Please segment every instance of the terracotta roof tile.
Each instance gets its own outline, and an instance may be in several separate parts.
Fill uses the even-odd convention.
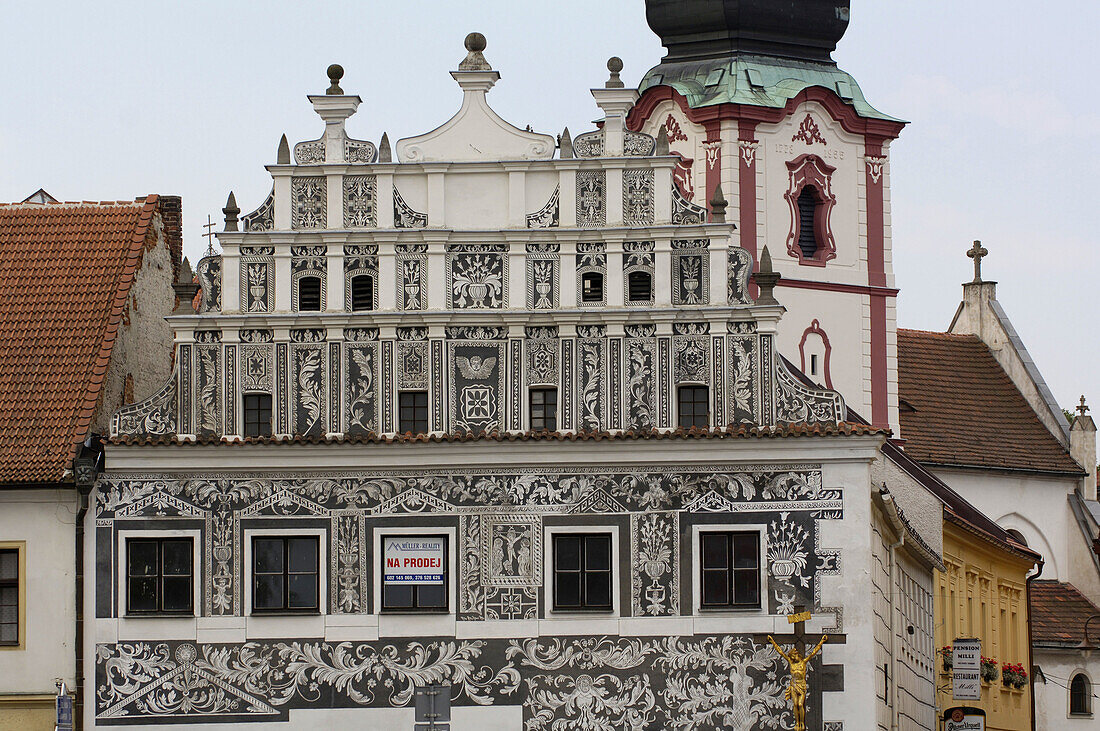
[[[937,464],[1081,474],[1081,468],[1045,426],[982,341],[976,336],[898,329],[899,398],[901,430],[906,452],[919,462]]]
[[[134,201],[30,204],[0,204],[0,374],[0,483],[36,483],[61,481],[74,455],[76,445],[85,438],[95,415],[115,339],[159,196],[153,195]]]
[[[1049,580],[1032,581],[1030,595],[1030,617],[1032,624],[1032,638],[1035,643],[1067,644],[1076,645],[1085,639],[1085,621],[1092,616],[1100,615],[1100,607],[1090,601],[1072,584]],[[1100,639],[1100,622],[1094,622],[1090,628],[1090,640],[1095,647]]]

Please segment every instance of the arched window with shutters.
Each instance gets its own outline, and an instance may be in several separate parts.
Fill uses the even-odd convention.
[[[300,312],[314,312],[321,311],[322,307],[322,281],[320,277],[311,275],[307,276],[302,276],[297,279],[297,310]]]
[[[1071,716],[1092,716],[1092,686],[1090,681],[1084,673],[1077,673],[1072,678],[1070,684],[1070,705],[1069,712]]]
[[[836,257],[836,245],[831,229],[831,213],[836,201],[831,189],[831,178],[835,170],[816,155],[807,154],[787,163],[789,174],[789,186],[785,196],[790,208],[791,224],[787,242],[788,253],[803,265],[822,266]]]
[[[359,274],[351,278],[351,287],[352,311],[369,311],[375,309],[374,300],[374,277],[368,274]]]
[[[627,279],[627,299],[628,303],[635,303],[652,302],[653,298],[653,289],[652,276],[650,272],[641,270],[637,270],[629,273]]]

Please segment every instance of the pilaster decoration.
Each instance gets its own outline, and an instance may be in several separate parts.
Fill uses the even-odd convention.
[[[326,149],[324,137],[320,139],[300,142],[294,146],[294,156],[295,160],[298,165],[307,165],[324,164],[326,156]]]
[[[875,185],[879,184],[883,175],[884,167],[887,161],[887,157],[867,156],[865,159],[868,176]]]
[[[672,304],[677,305],[703,305],[709,303],[710,270],[709,239],[696,239],[692,240],[672,240]]]
[[[373,228],[377,226],[377,179],[374,175],[346,176],[343,181],[343,207],[344,224],[345,228]]]
[[[273,351],[271,331],[255,330],[240,330],[240,387],[243,392],[258,392],[273,393]]]
[[[624,131],[624,155],[628,157],[649,157],[654,155],[656,147],[656,140],[652,136],[638,132]]]
[[[344,161],[351,164],[370,164],[378,162],[379,153],[377,148],[373,142],[353,139],[345,138],[344,143]]]
[[[411,229],[420,228],[426,228],[428,224],[428,219],[427,214],[418,212],[411,208],[405,201],[398,190],[395,185],[393,189],[394,223],[395,228]]]
[[[344,346],[346,379],[344,401],[346,430],[349,435],[364,435],[379,432],[378,413],[379,407],[378,390],[379,378],[378,333],[377,329],[358,328],[345,330],[345,341]]]
[[[703,144],[706,157],[706,166],[708,170],[717,170],[721,159],[721,154],[722,144],[721,140],[708,140]]]
[[[602,429],[606,418],[605,392],[606,376],[606,343],[604,326],[598,325],[578,326],[577,353],[578,364],[577,383],[577,429],[581,431],[598,431]]]
[[[291,413],[293,434],[301,436],[323,436],[326,431],[328,405],[327,398],[328,379],[327,356],[325,345],[325,331],[321,329],[291,330],[291,386],[292,398]]]
[[[595,131],[582,134],[573,139],[573,147],[574,153],[577,158],[598,158],[603,156],[605,148],[604,139],[604,134],[602,130]]]
[[[557,310],[559,293],[560,244],[552,243],[544,244],[527,244],[526,248],[527,280],[526,305],[529,310]]]
[[[607,271],[607,264],[606,245],[602,242],[595,242],[587,243],[583,242],[577,244],[576,265],[576,281],[577,307],[594,307],[605,306],[607,299],[607,289],[606,285]],[[586,302],[582,300],[583,292],[583,282],[584,274],[597,273],[603,277],[605,285],[602,294],[602,299],[598,302]]]
[[[577,224],[579,228],[600,228],[606,226],[606,172],[602,170],[582,170],[577,173],[576,181],[577,185],[576,203],[577,207]]]
[[[624,223],[629,226],[650,226],[654,223],[655,207],[654,171],[650,169],[628,169],[623,171],[623,209]]]
[[[504,244],[448,244],[446,253],[448,305],[449,309],[501,309],[506,306],[506,286],[508,278],[508,246]]]
[[[759,142],[754,140],[738,140],[741,163],[747,168],[754,167],[756,160],[756,154],[759,146]]]
[[[274,229],[274,187],[264,201],[257,209],[243,217],[243,228],[245,232],[264,231],[270,231]]]
[[[731,424],[761,424],[765,421],[760,418],[761,410],[759,377],[761,373],[760,340],[756,333],[742,332],[740,325],[748,323],[731,323],[730,334],[726,336],[727,346],[728,378],[726,388],[727,422]]]
[[[727,260],[727,273],[728,301],[730,305],[752,303],[749,286],[753,267],[752,255],[747,251],[739,247],[729,248]]]
[[[624,242],[623,284],[624,292],[629,291],[629,276],[636,272],[644,272],[649,274],[651,283],[650,292],[650,298],[646,300],[632,300],[627,298],[626,304],[630,306],[652,306],[655,287],[653,286],[654,266],[654,241],[639,241],[637,242]]]
[[[526,225],[528,229],[555,228],[559,226],[560,212],[560,186],[556,186],[548,202],[539,210],[526,216]]]
[[[299,311],[299,293],[298,280],[306,276],[319,277],[321,284],[321,309],[324,310],[327,302],[327,246],[302,246],[291,248],[292,307],[293,312]]]
[[[246,329],[241,329],[238,334],[239,338],[242,343],[250,343],[254,344],[263,343],[269,343],[273,342],[273,332],[270,330]]]
[[[223,399],[222,376],[222,356],[221,335],[220,331],[205,331],[195,333],[195,398],[196,434],[200,436],[212,436],[220,434],[222,426],[221,420]]]
[[[557,327],[550,326],[544,327],[527,327],[525,331],[526,337],[525,346],[527,363],[526,374],[527,386],[559,386],[559,343]]]
[[[625,428],[638,431],[647,431],[658,428],[657,359],[657,350],[656,327],[652,325],[628,325],[625,329],[626,338],[625,343]],[[612,393],[611,398],[617,398],[617,394]]]
[[[707,209],[691,202],[686,198],[678,186],[674,183],[672,187],[673,206],[672,221],[673,225],[688,225],[705,223],[707,218]]]
[[[804,264],[824,265],[828,261],[836,258],[836,245],[831,229],[831,213],[837,201],[831,190],[831,177],[837,168],[827,165],[818,155],[806,154],[786,163],[789,173],[789,187],[784,196],[791,212],[791,226],[787,239],[787,252]],[[812,190],[816,203],[814,232],[817,243],[817,251],[813,257],[807,258],[799,245],[801,226],[801,212],[797,201],[807,187]]]
[[[414,326],[409,327],[401,327],[397,328],[396,333],[397,340],[406,342],[413,341],[424,341],[428,339],[428,331],[426,327]]]
[[[366,612],[367,602],[367,582],[363,579],[367,574],[368,553],[364,518],[359,511],[342,511],[332,515],[332,529],[330,533],[329,562],[330,590],[329,607],[332,614],[361,614]]]
[[[201,296],[198,313],[213,312],[221,312],[222,266],[222,259],[220,255],[209,255],[202,258],[196,266],[196,276],[201,288]]]
[[[775,419],[776,424],[792,424],[797,423],[834,425],[845,418],[845,409],[842,397],[837,392],[821,389],[814,389],[804,384],[790,370],[781,356],[775,355],[776,392],[775,403],[776,412]]]
[[[447,339],[482,341],[499,340],[507,339],[507,329],[503,327],[485,326],[454,326],[445,328],[445,335]]]
[[[448,422],[456,433],[485,433],[505,429],[506,391],[505,371],[507,342],[503,340],[451,340],[446,341],[449,383],[453,384],[449,390]]]
[[[323,176],[313,176],[309,177],[296,177],[292,179],[291,193],[292,215],[292,228],[296,230],[307,229],[322,229],[327,227],[327,179]]]
[[[706,334],[693,334],[691,335],[677,335],[673,337],[673,373],[674,385],[693,383],[711,386],[710,339]]]
[[[353,311],[352,282],[356,276],[370,276],[372,283],[372,300],[370,304],[371,311],[378,308],[378,246],[374,244],[349,245],[344,245],[344,273],[345,311],[349,312]]]
[[[632,612],[634,616],[679,616],[680,580],[680,560],[678,515],[674,512],[647,512],[631,515],[631,546]],[[643,489],[648,486],[638,485]]]
[[[427,276],[427,245],[419,243],[403,244],[395,244],[396,262],[397,266],[396,299],[400,309],[407,311],[422,310],[426,308]]]
[[[110,437],[138,437],[171,435],[176,433],[177,383],[179,372],[175,370],[163,387],[144,401],[123,407],[113,415],[110,424]]]
[[[807,113],[800,125],[799,130],[792,137],[792,142],[799,141],[803,142],[808,145],[819,143],[827,147],[827,142],[822,136],[818,125],[811,114]]]

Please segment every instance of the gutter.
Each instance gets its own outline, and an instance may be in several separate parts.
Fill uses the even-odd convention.
[[[896,504],[884,483],[879,492],[882,501],[888,509],[887,513],[892,515],[899,539],[888,547],[890,585],[888,589],[890,612],[890,665],[893,677],[886,680],[891,684],[889,690],[891,714],[891,731],[899,731],[899,713],[897,705],[897,684],[896,680],[897,648],[895,589],[897,585],[896,572],[896,550],[904,544],[906,531],[904,524],[896,525],[900,522]]]
[[[78,455],[74,460],[74,475],[79,505],[75,526],[75,663],[75,676],[73,719],[73,731],[83,731],[85,687],[84,666],[84,636],[85,562],[84,558],[85,522],[89,507],[89,499],[97,477],[104,465],[104,455],[101,439],[90,435],[77,450]]]
[[[1030,600],[1031,596],[1032,582],[1040,577],[1045,565],[1043,560],[1039,559],[1036,564],[1037,568],[1035,574],[1027,578],[1025,584],[1025,598],[1028,610],[1028,619],[1027,624],[1029,684],[1031,713],[1031,731],[1037,731],[1036,722],[1035,681],[1036,676],[1032,650],[1033,646],[1033,625]]]

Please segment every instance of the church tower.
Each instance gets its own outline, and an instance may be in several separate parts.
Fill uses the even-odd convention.
[[[669,51],[663,60],[646,74],[639,85],[640,96],[626,123],[631,130],[668,138],[670,151],[683,159],[674,176],[680,195],[700,206],[727,199],[727,218],[736,224],[741,246],[758,261],[765,244],[782,278],[776,297],[788,309],[779,331],[779,351],[822,385],[839,390],[853,408],[878,426],[898,427],[895,285],[891,265],[889,174],[889,146],[906,124],[876,110],[867,102],[853,76],[839,69],[830,56],[849,25],[849,0],[647,0],[647,20]]]

